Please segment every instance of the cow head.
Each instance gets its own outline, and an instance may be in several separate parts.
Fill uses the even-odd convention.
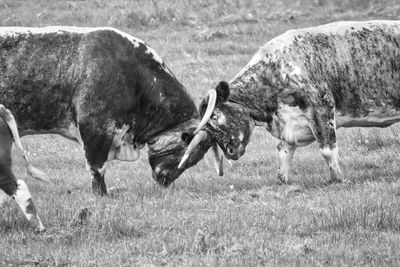
[[[204,118],[208,118],[205,124],[200,126],[202,127],[206,124],[204,131],[210,134],[215,157],[215,159],[219,161],[216,165],[221,176],[222,170],[222,159],[218,155],[215,143],[222,149],[226,157],[229,159],[237,160],[245,153],[245,149],[250,139],[251,134],[255,124],[250,112],[241,105],[228,101],[230,90],[228,83],[223,81],[219,83],[215,90],[209,90],[210,93],[208,97],[204,99],[200,105],[200,113],[204,114]],[[192,141],[188,147],[185,155],[191,155],[191,153],[197,151],[193,148],[198,144]],[[216,97],[215,109],[210,110],[210,99],[214,94]],[[185,161],[185,156],[184,156],[180,165],[181,166]]]
[[[217,103],[212,115],[209,120],[207,126],[212,134],[214,140],[224,152],[225,156],[229,159],[237,160],[245,153],[245,149],[250,139],[251,134],[254,127],[254,121],[248,111],[241,105],[228,101],[230,90],[228,83],[223,81],[216,86],[217,98]],[[204,99],[200,107],[200,111],[204,110],[206,98]]]
[[[210,147],[212,143],[212,137],[209,132],[203,129],[210,117],[215,106],[216,98],[216,92],[213,90],[210,95],[207,107],[203,117],[200,123],[197,119],[193,119],[169,129],[165,131],[161,134],[149,140],[148,142],[149,152],[149,161],[153,171],[153,177],[161,186],[168,186],[186,169],[194,165],[205,156],[204,155]]]

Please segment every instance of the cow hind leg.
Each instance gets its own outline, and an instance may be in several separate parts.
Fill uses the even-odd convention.
[[[330,175],[331,179],[330,182],[344,182],[344,177],[341,171],[338,160],[338,148],[336,140],[336,131],[334,113],[334,108],[330,108],[325,106],[313,109],[311,113],[312,114],[312,118],[310,122],[310,126],[315,136],[320,148],[320,153],[327,163],[330,170]]]
[[[296,148],[297,147],[287,144],[286,142],[280,141],[277,146],[277,149],[279,153],[279,168],[278,172],[277,177],[280,183],[287,184],[288,180],[288,177],[290,169],[293,159]]]

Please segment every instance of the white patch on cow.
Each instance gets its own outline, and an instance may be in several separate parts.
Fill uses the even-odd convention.
[[[152,48],[148,46],[147,47],[147,51],[146,49],[145,53],[148,54],[152,55],[154,60],[155,60],[161,64],[163,64],[163,61],[156,51]]]
[[[329,148],[330,147],[321,148],[320,151],[321,154],[326,161],[330,169],[331,175],[331,179],[334,181],[343,181],[343,175],[340,169],[338,159],[338,149],[336,145],[333,149]]]
[[[336,156],[337,158],[337,154],[338,150],[337,147],[336,147],[332,149],[331,149],[327,147],[320,149],[320,151],[322,156],[328,160],[328,161],[332,161]]]
[[[223,113],[219,113],[218,115],[217,122],[219,125],[225,124],[226,122],[226,117]]]
[[[240,130],[238,137],[241,143],[242,142],[243,142],[244,137],[244,133],[241,131]]]
[[[20,207],[28,220],[32,220],[31,219],[33,215],[26,212],[26,210],[29,204],[28,200],[31,199],[31,195],[27,186],[25,182],[21,180],[18,180],[18,188],[13,197]]]
[[[103,164],[102,168],[98,169],[98,171],[100,174],[100,175],[104,177],[106,171],[110,165],[110,163],[111,162],[107,161]]]
[[[133,137],[128,131],[130,127],[128,125],[124,124],[121,129],[115,129],[115,132],[110,150],[108,154],[107,161],[110,161],[116,159],[122,161],[136,161],[140,156],[140,149],[144,146],[137,144],[132,144]]]
[[[154,60],[159,63],[161,68],[170,75],[174,77],[174,76],[170,71],[165,65],[162,59],[155,50],[140,39],[139,39],[128,34],[119,30],[112,28],[105,28],[113,30],[123,36],[129,40],[137,47],[140,45],[138,44],[143,44],[146,48],[146,49],[145,53],[151,55]]]
[[[282,182],[287,183],[289,173],[293,159],[296,148],[296,146],[290,145],[285,142],[281,142],[278,146],[279,156],[279,164],[278,177]]]
[[[314,136],[309,125],[306,115],[299,107],[295,106],[291,106],[281,103],[277,111],[277,115],[274,115],[272,124],[265,125],[268,131],[275,137],[291,145],[300,146],[304,146],[309,144],[315,140]]]
[[[156,166],[154,170],[155,173],[159,173],[161,170],[162,169],[158,166]]]
[[[6,203],[10,201],[11,199],[4,191],[0,189],[0,207],[1,207]]]
[[[37,230],[41,231],[45,229],[41,221],[41,220],[37,214],[35,208],[34,209],[32,198],[27,185],[26,184],[23,180],[19,180],[17,181],[18,185],[18,188],[13,197],[21,209],[28,220]]]
[[[293,66],[293,68],[289,75],[292,76],[299,76],[303,73],[302,72],[301,68],[297,66]]]

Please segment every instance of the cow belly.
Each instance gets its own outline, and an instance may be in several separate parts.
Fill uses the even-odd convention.
[[[273,121],[267,129],[272,135],[290,145],[294,145],[299,147],[307,145],[315,141],[315,138],[310,127],[305,113],[301,109],[297,107],[293,107],[283,104],[281,104],[280,108],[277,113],[280,115],[274,116]]]
[[[55,129],[47,130],[36,130],[24,129],[20,130],[20,136],[32,135],[49,134],[55,134],[60,135],[66,138],[76,142],[78,143],[82,143],[81,138],[79,131],[79,130],[72,122],[68,127],[64,128]]]
[[[396,113],[386,117],[378,115],[375,115],[356,118],[349,116],[337,116],[336,119],[336,128],[345,127],[387,127],[391,125],[400,121],[400,113]]]

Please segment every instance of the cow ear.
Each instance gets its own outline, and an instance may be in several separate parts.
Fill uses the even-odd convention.
[[[221,81],[217,86],[215,90],[216,90],[217,94],[216,106],[222,103],[226,102],[230,94],[230,90],[229,85],[226,81]],[[203,116],[206,110],[208,102],[208,96],[202,100],[199,106],[199,111],[201,116]]]
[[[229,85],[226,81],[221,81],[217,86],[215,90],[216,90],[217,94],[217,104],[219,104],[227,101],[228,98],[230,94],[230,90]]]

